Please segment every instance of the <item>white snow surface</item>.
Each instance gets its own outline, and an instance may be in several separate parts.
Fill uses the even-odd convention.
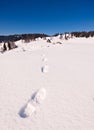
[[[22,43],[22,41],[17,41],[18,48],[4,53],[0,53],[0,130],[94,130],[94,38],[73,38],[75,39],[63,40],[61,44],[55,45],[48,43],[44,40],[40,39],[29,43]],[[46,73],[42,73],[41,68],[47,64],[50,69]],[[37,99],[44,100],[42,103],[34,103],[33,101],[34,99],[39,100]],[[22,115],[24,111],[29,117],[25,118]],[[41,90],[39,89],[44,88],[41,95],[37,90]],[[48,60],[43,60],[43,58],[46,59]],[[41,98],[34,98],[39,97]],[[47,91],[47,96],[46,94]]]

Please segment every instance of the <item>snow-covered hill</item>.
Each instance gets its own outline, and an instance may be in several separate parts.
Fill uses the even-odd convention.
[[[63,130],[94,130],[94,38],[75,38],[67,40],[61,39],[58,37],[52,37],[50,43],[46,40],[50,38],[42,39],[38,39],[29,43],[25,43],[22,41],[15,42],[18,48],[8,51],[4,53],[0,53],[0,129],[3,130]],[[63,44],[52,44],[58,42]]]

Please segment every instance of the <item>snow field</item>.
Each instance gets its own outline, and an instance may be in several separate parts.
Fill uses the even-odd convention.
[[[46,43],[36,45],[34,42],[34,47],[28,48],[32,45],[24,45],[25,52],[20,48],[15,49],[10,51],[8,51],[2,54],[0,52],[0,129],[3,130],[62,130],[94,130],[94,38],[82,38],[76,39],[70,39],[66,41],[62,41],[63,45],[54,45],[54,47],[50,43],[48,48]],[[46,73],[42,73],[41,68],[46,65],[48,65],[51,69]],[[42,54],[46,54],[44,57],[48,59],[47,61],[43,60]],[[20,47],[23,47],[23,43],[20,43]],[[43,41],[36,41],[40,43]],[[39,91],[43,88],[41,92]],[[46,94],[46,90],[47,92],[47,97]]]

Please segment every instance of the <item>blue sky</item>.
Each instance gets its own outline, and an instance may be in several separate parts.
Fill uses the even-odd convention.
[[[1,0],[0,3],[0,35],[16,34],[29,33],[42,33],[51,34],[67,32],[76,31],[89,31],[94,30],[94,0],[6,0]]]

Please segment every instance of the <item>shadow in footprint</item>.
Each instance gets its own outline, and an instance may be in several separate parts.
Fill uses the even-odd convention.
[[[38,90],[32,94],[31,98],[32,102],[35,98],[38,91]]]
[[[27,116],[24,112],[25,109],[27,105],[25,105],[20,109],[19,113],[18,113],[21,118],[26,118]]]
[[[41,71],[43,74],[44,67],[41,67]]]

